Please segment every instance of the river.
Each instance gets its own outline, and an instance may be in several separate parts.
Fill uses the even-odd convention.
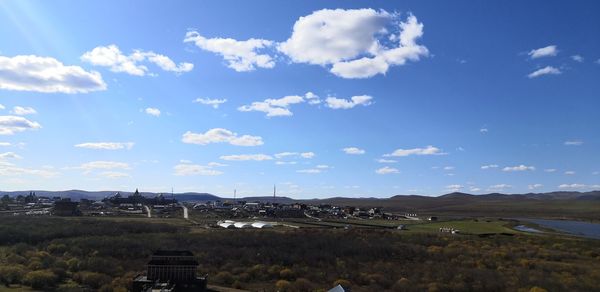
[[[600,239],[600,223],[592,223],[579,221],[565,220],[534,219],[524,219],[520,219],[520,221],[525,221],[534,223],[546,228],[548,228],[567,233],[578,236],[590,238]]]

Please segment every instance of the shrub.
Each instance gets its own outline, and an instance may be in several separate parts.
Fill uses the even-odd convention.
[[[278,280],[275,285],[277,289],[277,291],[281,292],[290,291],[291,289],[291,285],[289,281],[283,280]]]
[[[280,278],[287,280],[293,280],[295,276],[295,274],[291,269],[287,268],[282,270],[281,270],[279,274]]]
[[[0,283],[4,284],[4,285],[8,286],[11,284],[15,284],[20,283],[25,273],[25,270],[23,266],[18,265],[16,266],[0,266]]]
[[[95,272],[83,271],[84,272],[79,272],[73,275],[73,280],[83,285],[85,285],[95,289],[97,289],[106,284],[109,284],[112,280],[110,276],[100,273]]]
[[[227,284],[229,285],[233,283],[234,281],[233,275],[230,272],[226,271],[222,271],[218,273],[214,276],[215,283],[216,282],[222,284]]]
[[[351,288],[351,282],[345,279],[339,279],[333,282],[333,286],[335,286],[339,285],[346,289]]]
[[[39,270],[37,271],[33,271],[26,274],[23,280],[24,284],[28,285],[35,289],[47,289],[54,286],[56,283],[57,279],[56,275],[52,272],[48,270]]]

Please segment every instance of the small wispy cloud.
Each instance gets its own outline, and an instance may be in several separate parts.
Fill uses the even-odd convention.
[[[533,59],[538,59],[536,58],[547,57],[555,56],[558,54],[558,50],[556,45],[550,45],[548,46],[532,50],[527,54]]]
[[[366,151],[363,149],[362,149],[355,147],[346,147],[341,150],[347,154],[356,155],[360,155],[365,153]]]
[[[569,140],[564,142],[564,145],[569,146],[579,146],[583,144],[583,141],[579,140]]]
[[[191,102],[196,103],[212,106],[213,108],[218,109],[220,105],[225,103],[226,101],[227,103],[227,99],[218,99],[202,98],[198,98],[194,100]]]
[[[380,168],[375,171],[378,174],[383,175],[388,174],[399,173],[399,171],[398,169],[386,166],[381,168]]]
[[[531,79],[545,75],[558,75],[562,73],[559,69],[552,66],[546,66],[546,67],[539,69],[527,75],[527,77]]]
[[[505,167],[504,166],[503,171],[508,172],[529,171],[534,171],[536,167],[532,166],[521,165],[523,164],[520,165],[511,167]]]
[[[145,113],[152,116],[159,117],[161,115],[161,111],[157,108],[156,108],[149,107],[144,110]]]

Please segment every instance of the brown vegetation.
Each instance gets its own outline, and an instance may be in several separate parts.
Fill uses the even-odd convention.
[[[209,273],[209,282],[251,290],[282,291],[324,290],[340,284],[355,291],[428,291],[466,290],[487,291],[545,289],[549,291],[591,291],[600,287],[600,245],[594,240],[522,235],[481,238],[474,236],[449,236],[433,234],[409,234],[391,230],[320,230],[316,229],[282,231],[272,230],[209,230],[191,233],[184,227],[138,222],[112,222],[107,220],[42,218],[3,218],[0,222],[0,283],[25,285],[46,290],[79,291],[84,287],[92,291],[126,291],[134,275],[144,270],[144,265],[153,251],[160,248],[188,249],[194,252],[200,263],[199,274]]]

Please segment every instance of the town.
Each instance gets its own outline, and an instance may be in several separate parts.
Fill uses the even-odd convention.
[[[38,196],[33,192],[12,197],[5,195],[0,199],[0,214],[14,216],[70,216],[164,218],[182,218],[188,220],[192,223],[209,228],[259,228],[282,227],[298,228],[305,227],[338,227],[349,228],[358,226],[363,227],[375,227],[404,229],[404,224],[396,224],[399,220],[408,221],[417,221],[421,220],[436,221],[438,217],[432,216],[420,218],[414,213],[404,213],[400,214],[384,211],[382,207],[361,208],[353,206],[337,206],[329,204],[322,204],[314,205],[296,202],[288,203],[277,203],[266,200],[249,201],[242,199],[232,199],[197,201],[179,201],[175,199],[173,194],[159,194],[154,197],[143,196],[137,188],[131,195],[125,196],[118,192],[99,200],[94,200],[83,198],[78,201],[63,197],[57,196],[52,197]],[[371,222],[390,222],[383,225]]]

